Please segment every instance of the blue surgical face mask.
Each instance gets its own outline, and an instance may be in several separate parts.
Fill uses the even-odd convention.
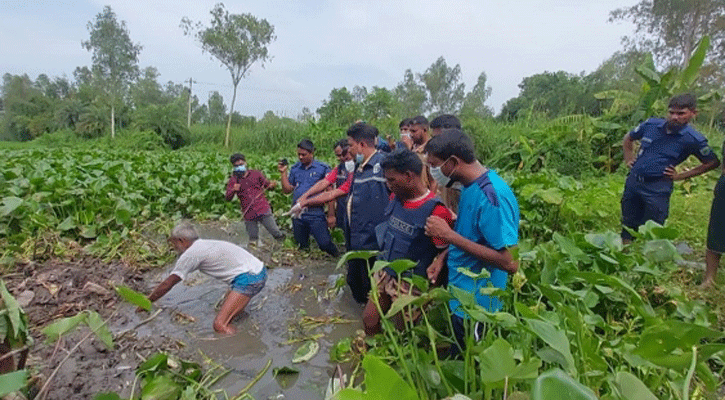
[[[246,165],[238,165],[233,168],[233,173],[238,176],[243,175],[246,171]]]
[[[355,160],[357,164],[362,164],[364,162],[364,158],[363,154],[357,153],[359,154],[356,154]]]
[[[348,172],[353,172],[355,167],[355,162],[351,160],[344,162],[345,170]]]

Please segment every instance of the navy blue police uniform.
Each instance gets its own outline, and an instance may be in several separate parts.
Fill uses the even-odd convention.
[[[307,207],[306,211],[298,218],[293,218],[293,231],[294,237],[300,248],[305,249],[309,248],[309,237],[311,233],[316,241],[320,249],[335,257],[339,256],[339,252],[336,246],[332,241],[327,225],[326,217],[322,205]],[[314,159],[306,168],[301,162],[298,162],[291,167],[289,174],[289,181],[290,185],[294,186],[293,195],[293,203],[316,183],[324,178],[331,169],[328,165]]]
[[[668,216],[670,198],[673,188],[673,181],[664,175],[665,169],[669,166],[675,166],[686,160],[692,154],[704,163],[718,159],[709,146],[707,139],[688,124],[677,131],[668,132],[667,120],[659,118],[650,118],[629,133],[631,139],[640,140],[640,147],[636,160],[627,177],[621,202],[622,220],[623,226],[635,230],[649,219],[663,225]],[[622,239],[632,240],[631,234],[624,228],[622,232]]]
[[[348,195],[344,195],[336,199],[336,226],[342,230],[346,238],[347,236],[347,232],[346,211]],[[345,167],[345,163],[340,163],[337,167],[336,183],[336,187],[339,188],[346,182],[350,173]]]
[[[348,197],[349,212],[347,220],[348,225],[346,242],[349,246],[348,250],[379,250],[376,235],[376,226],[385,220],[385,210],[389,202],[390,192],[386,183],[381,164],[385,156],[376,151],[364,165],[358,166],[354,174]],[[367,302],[368,294],[371,288],[368,267],[369,262],[373,260],[349,260],[348,266],[347,282],[356,301],[363,304]]]

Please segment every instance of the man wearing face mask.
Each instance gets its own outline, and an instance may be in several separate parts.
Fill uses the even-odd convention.
[[[363,123],[356,123],[348,129],[347,133],[350,153],[355,155],[356,167],[354,172],[342,186],[335,189],[305,200],[300,206],[310,206],[327,202],[347,195],[346,215],[348,227],[346,241],[348,245],[348,250],[378,250],[375,227],[386,219],[384,212],[389,201],[390,191],[387,186],[381,165],[384,155],[377,151],[375,147],[375,141],[378,131],[374,126]],[[347,282],[351,289],[354,299],[361,304],[366,304],[371,287],[368,273],[370,265],[374,262],[375,256],[368,260],[349,260],[348,265]]]
[[[250,244],[261,245],[261,240],[259,236],[259,223],[261,223],[272,236],[279,241],[284,240],[285,236],[280,230],[272,213],[271,207],[263,192],[267,189],[272,189],[276,186],[276,182],[269,182],[261,171],[247,169],[245,155],[236,152],[230,157],[230,161],[233,166],[233,172],[227,184],[225,199],[230,202],[236,194],[239,200]]]
[[[697,115],[696,100],[691,94],[684,94],[673,97],[668,104],[668,119],[650,118],[623,137],[624,161],[627,167],[631,168],[626,180],[621,203],[623,229],[621,235],[623,242],[630,243],[633,237],[626,228],[636,230],[649,219],[663,225],[669,214],[669,202],[673,187],[673,182],[690,178],[707,172],[718,167],[720,163],[717,157],[709,146],[706,138],[689,125],[689,121]],[[702,164],[689,170],[678,173],[675,167],[686,160],[691,155],[697,157]],[[639,151],[635,157],[634,141],[640,141]]]
[[[460,130],[449,129],[432,138],[425,147],[431,174],[441,187],[445,187],[450,181],[459,181],[463,186],[460,198],[459,213],[454,230],[439,216],[432,216],[427,219],[425,230],[427,235],[440,238],[449,245],[448,251],[427,268],[432,281],[445,261],[448,268],[448,287],[455,287],[473,294],[478,305],[491,312],[499,311],[502,303],[497,296],[485,295],[480,291],[491,283],[495,288],[505,289],[509,274],[516,273],[518,266],[508,249],[518,244],[519,207],[516,198],[508,185],[495,172],[480,164],[476,159],[472,140]],[[449,302],[455,336],[459,346],[453,346],[451,355],[455,356],[466,347],[466,340],[481,332],[478,326],[471,332],[468,314],[456,298]],[[460,270],[479,275],[484,268],[491,276],[475,279]]]

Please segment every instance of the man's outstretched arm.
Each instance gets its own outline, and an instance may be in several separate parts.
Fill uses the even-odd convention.
[[[148,299],[152,302],[160,298],[166,294],[174,286],[182,279],[177,275],[171,274],[162,282],[148,295]]]

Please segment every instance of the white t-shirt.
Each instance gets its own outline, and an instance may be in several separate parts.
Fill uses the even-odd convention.
[[[178,259],[171,273],[176,275],[184,280],[188,274],[196,270],[223,281],[229,283],[238,275],[244,273],[259,274],[263,268],[263,262],[242,248],[232,243],[218,240],[197,239]]]

